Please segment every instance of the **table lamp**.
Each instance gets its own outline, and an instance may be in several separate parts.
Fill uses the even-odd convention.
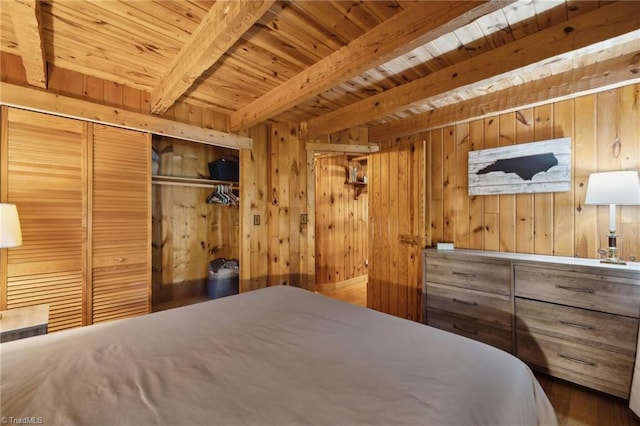
[[[0,203],[0,248],[16,247],[22,245],[22,239],[20,223],[16,206],[13,204]]]
[[[586,193],[585,204],[596,205],[609,205],[610,217],[608,240],[608,247],[606,250],[606,258],[600,261],[606,263],[625,264],[625,262],[618,257],[616,227],[616,205],[640,205],[640,176],[637,171],[609,171],[590,174]]]

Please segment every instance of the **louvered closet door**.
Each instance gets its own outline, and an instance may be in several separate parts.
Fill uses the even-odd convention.
[[[92,319],[93,323],[147,313],[150,309],[150,229],[151,225],[150,206],[151,180],[150,163],[150,135],[138,132],[93,124],[93,160],[91,221],[92,247]]]
[[[45,303],[50,303],[49,332],[82,325],[83,311],[83,271],[85,267],[86,215],[87,210],[85,169],[86,123],[74,120],[14,109],[8,109],[7,136],[3,161],[7,168],[6,202],[17,204],[23,236],[23,246],[8,249],[5,302],[8,309]]]

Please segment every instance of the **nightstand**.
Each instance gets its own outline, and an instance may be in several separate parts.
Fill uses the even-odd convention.
[[[32,306],[0,311],[0,343],[6,342],[47,333],[49,312],[49,305],[46,304]]]

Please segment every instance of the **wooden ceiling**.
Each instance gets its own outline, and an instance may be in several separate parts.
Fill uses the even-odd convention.
[[[310,138],[356,126],[368,126],[373,141],[469,117],[634,82],[640,77],[640,4],[630,1],[523,0],[495,2],[473,1],[345,1],[133,0],[129,1],[1,0],[1,50],[21,56],[31,85],[47,87],[46,63],[150,92],[151,113],[163,114],[176,100],[230,114],[230,131],[237,131],[266,120],[296,121]]]

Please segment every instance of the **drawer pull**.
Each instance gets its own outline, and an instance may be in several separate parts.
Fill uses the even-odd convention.
[[[473,302],[462,300],[456,298],[452,298],[452,299],[454,302],[466,305],[473,306],[477,306],[478,304],[477,302]]]
[[[126,259],[123,257],[118,257],[116,260],[121,263],[125,261]]]
[[[595,290],[587,288],[569,287],[571,286],[556,285],[556,288],[578,292],[583,293],[595,294]]]
[[[475,277],[475,274],[471,273],[460,272],[456,271],[452,271],[452,274],[455,275],[471,278]]]
[[[581,329],[588,330],[593,330],[594,328],[593,326],[570,322],[562,320],[559,320],[560,323],[567,326]]]
[[[477,330],[466,329],[462,327],[460,327],[455,324],[453,326],[454,329],[464,333],[475,335],[479,334]]]
[[[558,353],[558,356],[564,359],[574,362],[594,367],[597,367],[597,363],[594,362],[581,359],[565,355],[561,353]]]

